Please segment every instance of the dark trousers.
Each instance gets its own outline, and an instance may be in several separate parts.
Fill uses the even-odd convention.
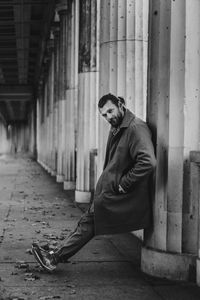
[[[94,227],[94,208],[93,204],[90,208],[80,219],[75,230],[69,235],[69,237],[64,240],[63,244],[55,253],[55,258],[58,263],[61,262],[66,262],[69,258],[75,254],[86,244],[93,238],[95,234]]]

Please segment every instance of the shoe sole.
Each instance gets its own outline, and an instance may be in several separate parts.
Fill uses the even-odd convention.
[[[40,251],[40,248],[37,246],[33,246],[32,244],[32,252],[35,258],[39,264],[41,266],[47,271],[51,273],[52,272],[56,269],[56,267],[54,268],[50,268],[45,265],[42,260],[39,254],[38,255],[38,251]]]

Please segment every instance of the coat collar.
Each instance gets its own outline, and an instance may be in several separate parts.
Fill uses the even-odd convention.
[[[132,120],[136,117],[135,116],[129,109],[126,109],[124,117],[121,124],[120,124],[119,128],[127,128]]]

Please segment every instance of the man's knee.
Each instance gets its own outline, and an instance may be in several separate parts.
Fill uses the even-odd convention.
[[[78,223],[78,225],[76,229],[76,233],[86,236],[91,237],[94,235],[94,214],[89,213],[85,213],[81,218]]]

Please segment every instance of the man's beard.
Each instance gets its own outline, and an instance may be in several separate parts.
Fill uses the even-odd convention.
[[[114,127],[116,128],[119,127],[123,119],[123,117],[122,113],[118,112],[120,113],[118,115],[114,117],[109,121],[113,128]]]

